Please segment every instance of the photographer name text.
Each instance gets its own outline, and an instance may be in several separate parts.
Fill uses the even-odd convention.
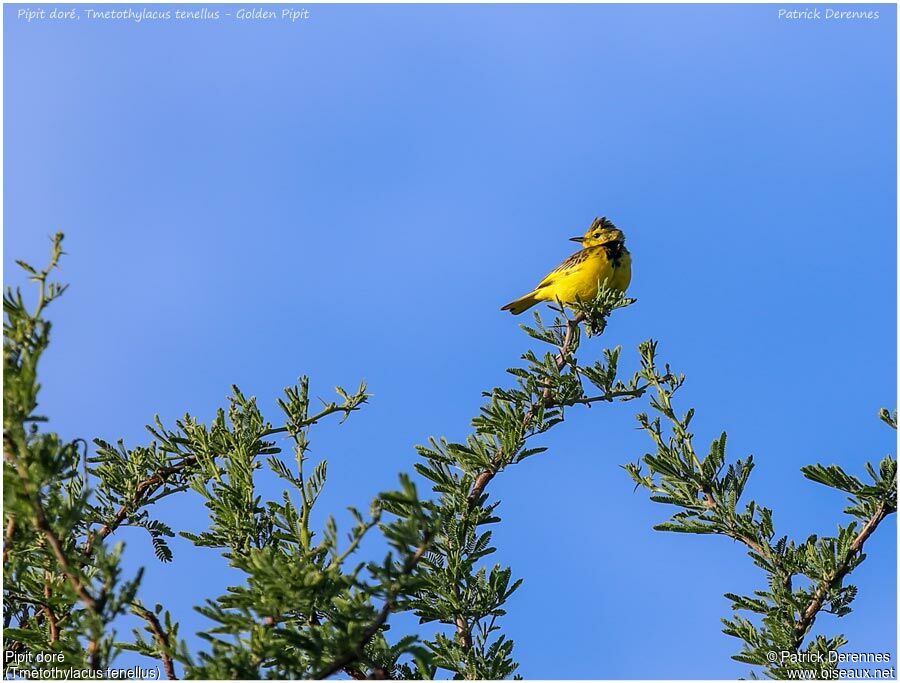
[[[793,21],[857,21],[878,20],[880,16],[879,10],[850,10],[826,8],[815,8],[795,9],[781,8],[777,10],[777,19]]]

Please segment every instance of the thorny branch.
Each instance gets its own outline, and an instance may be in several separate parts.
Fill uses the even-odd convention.
[[[49,625],[50,633],[50,643],[56,643],[59,639],[59,622],[49,602],[42,605],[42,610],[46,617]],[[51,599],[50,574],[45,578],[44,595],[48,601]]]
[[[5,565],[8,561],[12,540],[16,530],[16,519],[14,514],[10,514],[5,531],[3,543],[4,543],[3,550],[3,564]]]
[[[490,467],[477,474],[468,498],[469,508],[474,507],[481,497],[486,487],[499,470],[506,456],[501,448],[496,454]],[[580,313],[567,321],[567,330],[556,359],[557,371],[561,372],[569,362],[569,351],[580,323],[586,318],[585,313]],[[552,407],[553,403],[552,388],[549,386],[544,389],[541,401],[532,405],[525,414],[522,421],[522,432],[524,433],[535,417],[539,409]]]
[[[827,594],[844,578],[851,568],[853,559],[860,554],[866,541],[891,511],[886,504],[882,503],[878,507],[873,515],[866,523],[851,544],[845,557],[832,574],[818,586],[810,602],[800,616],[795,628],[795,642],[798,649],[809,629],[812,627],[819,612],[822,608]]]
[[[173,680],[177,679],[172,658],[170,654],[170,641],[168,635],[162,627],[156,615],[144,608],[134,605],[133,609],[136,614],[148,622],[149,629],[153,634],[159,645],[160,656],[168,679]]]
[[[90,535],[83,549],[83,553],[86,557],[91,555],[97,541],[105,538],[115,531],[127,517],[130,510],[136,509],[145,500],[149,498],[162,486],[167,482],[168,478],[181,472],[197,462],[195,457],[189,456],[176,465],[164,468],[155,474],[139,483],[135,488],[134,497],[130,504],[123,504],[111,520],[105,524],[96,532]]]
[[[24,492],[30,503],[33,513],[35,526],[45,537],[65,576],[83,603],[94,613],[99,613],[102,606],[100,601],[90,594],[66,554],[60,539],[50,526],[39,498],[34,491],[28,472],[16,455],[14,446],[11,439],[5,437],[4,441],[6,458],[14,467],[21,481]]]
[[[500,470],[509,456],[501,447],[493,457],[491,465],[476,476],[468,497],[468,506],[470,510],[480,502],[487,486]],[[556,369],[560,374],[569,364],[574,367],[571,351],[581,324],[587,317],[585,312],[578,312],[575,316],[566,320],[566,331],[555,360]],[[543,390],[540,400],[532,404],[522,417],[521,428],[522,438],[518,446],[520,449],[531,435],[526,433],[539,411],[557,406],[557,401],[553,394],[552,386],[548,385]],[[612,402],[615,398],[641,397],[650,385],[646,383],[633,389],[610,392],[602,395],[572,400],[573,404],[589,405],[595,402],[604,401]],[[472,647],[472,638],[469,625],[463,615],[457,615],[456,620],[457,641],[467,650]]]

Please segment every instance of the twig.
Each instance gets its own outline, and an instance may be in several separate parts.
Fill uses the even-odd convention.
[[[470,628],[465,618],[461,615],[457,615],[455,621],[457,633],[457,639],[461,646],[466,650],[470,650],[473,644]]]
[[[643,396],[646,391],[650,386],[650,384],[638,385],[635,389],[614,391],[608,393],[595,396],[572,400],[572,404],[587,405],[597,402],[612,402],[618,398],[639,398]]]
[[[26,468],[16,456],[14,446],[11,439],[5,437],[4,441],[6,457],[14,466],[22,483],[24,492],[30,503],[33,511],[35,527],[45,536],[64,574],[83,603],[94,613],[99,613],[101,605],[89,592],[74,569],[65,552],[61,541],[50,526],[39,498],[32,489],[32,485]]]
[[[732,519],[728,516],[727,521],[727,526],[724,530],[724,535],[742,543],[762,557],[769,559],[771,558],[771,548],[762,546],[757,540],[739,530]],[[721,508],[713,492],[708,488],[704,486],[701,490],[704,496],[703,502],[709,510],[721,513]]]
[[[59,634],[58,626],[61,620],[57,619],[48,602],[20,594],[7,588],[5,592],[8,597],[16,601],[26,603],[35,607],[35,621],[34,628],[40,628],[46,620],[50,622],[50,642],[57,642]],[[23,629],[32,625],[29,617],[20,618],[18,628]],[[19,641],[13,641],[8,649],[17,651],[23,648],[24,644]],[[5,616],[5,626],[8,627],[11,617],[10,610],[7,610]],[[45,585],[44,593],[46,598],[50,600],[49,586]]]
[[[820,583],[808,605],[802,613],[795,627],[795,647],[799,648],[808,631],[812,626],[828,594],[846,575],[850,571],[852,560],[861,552],[866,541],[890,512],[886,503],[881,503],[874,514],[866,523],[851,544],[845,557],[832,574]]]
[[[661,384],[672,376],[668,374],[661,377],[657,375],[654,368],[647,386],[652,386],[656,390],[666,414],[670,416],[685,433],[685,439],[695,472],[702,472],[702,465],[694,450],[691,435],[687,433],[683,425],[674,417],[675,413],[672,407],[670,394]],[[771,548],[761,545],[758,540],[742,532],[736,525],[730,516],[724,515],[727,525],[722,531],[723,535],[742,543],[760,556],[768,559],[772,558]],[[722,514],[722,509],[712,489],[703,483],[697,494],[703,494],[702,502],[709,511]],[[660,493],[665,493],[665,489],[657,488],[653,490]]]
[[[342,670],[354,680],[364,680],[368,678],[363,672],[350,665],[346,665]],[[263,619],[263,625],[267,628],[273,627],[282,621],[282,617],[269,615]],[[321,626],[321,622],[314,608],[308,616],[307,620],[310,627],[317,627]],[[390,678],[388,675],[386,678]]]
[[[352,407],[346,404],[342,405],[332,402],[327,405],[322,411],[293,425],[285,425],[281,427],[273,428],[264,431],[260,433],[259,438],[263,438],[273,435],[283,433],[289,433],[292,429],[296,431],[312,425],[316,423],[323,418],[335,413],[342,412],[347,414],[360,409],[356,406]]]
[[[490,466],[477,475],[468,496],[468,509],[474,508],[482,496],[487,486],[499,470],[506,456],[501,448],[495,455]],[[561,372],[569,362],[569,351],[574,340],[580,324],[587,316],[583,313],[578,313],[575,317],[567,320],[566,331],[556,359],[556,366],[557,372]],[[540,401],[532,405],[523,417],[521,425],[522,434],[526,431],[540,409],[551,408],[554,404],[554,400],[551,386],[547,386],[544,390]],[[467,650],[471,648],[472,642],[471,634],[467,622],[461,615],[457,615],[456,622],[457,638],[461,645]],[[578,402],[589,403],[604,399],[599,396],[591,399]],[[646,387],[641,389],[642,394]]]
[[[111,520],[105,524],[97,531],[90,535],[82,551],[84,555],[88,556],[92,554],[96,542],[105,538],[115,531],[128,516],[129,509],[135,509],[145,500],[154,494],[161,486],[165,484],[169,477],[179,473],[195,463],[197,458],[188,456],[178,464],[163,469],[137,484],[133,500],[122,505]]]
[[[49,573],[45,577],[44,596],[48,602],[42,605],[43,610],[49,624],[50,636],[50,643],[56,643],[59,639],[59,631],[58,620],[49,602],[52,597],[50,587],[50,578]]]
[[[90,667],[93,671],[99,671],[100,667],[100,651],[99,636],[95,636],[89,643],[87,650]]]
[[[501,448],[495,455],[490,467],[479,473],[476,477],[468,497],[468,504],[471,509],[481,497],[486,487],[499,470],[505,456]],[[584,313],[580,313],[567,321],[567,330],[556,359],[557,372],[562,371],[568,363],[568,353],[579,325],[586,317]],[[552,387],[548,386],[543,391],[541,401],[533,405],[524,415],[521,426],[523,432],[527,429],[536,415],[538,408],[547,408],[553,406]]]
[[[394,586],[386,597],[384,605],[375,619],[364,632],[359,642],[355,647],[338,658],[323,670],[312,677],[316,679],[324,679],[342,670],[346,670],[346,667],[359,659],[365,647],[379,631],[386,622],[395,604],[397,596],[400,590],[400,579],[410,575],[424,555],[431,541],[431,533],[427,531],[422,542],[412,556],[406,562]]]
[[[42,606],[42,610],[47,618],[50,631],[50,636],[49,643],[51,644],[56,643],[59,639],[59,631],[58,622],[52,609],[49,605]]]
[[[471,633],[468,622],[462,614],[457,614],[455,620],[457,642],[467,651],[471,648],[473,643]],[[463,604],[461,592],[459,584],[454,579],[453,588],[455,599],[459,604]]]
[[[10,514],[7,524],[4,537],[3,557],[2,559],[4,566],[8,561],[9,556],[11,543],[16,529],[16,520],[14,514]]]
[[[177,679],[172,658],[170,654],[170,641],[168,636],[164,630],[155,614],[143,608],[133,605],[133,609],[137,615],[141,617],[147,621],[150,629],[159,644],[160,654],[168,680],[173,680]]]
[[[150,497],[173,476],[186,470],[197,463],[196,456],[186,455],[179,463],[162,469],[136,485],[134,499],[120,506],[115,515],[98,530],[90,535],[82,550],[84,555],[88,556],[92,554],[97,541],[104,539],[114,532],[127,518],[130,510],[134,510]],[[288,432],[292,429],[302,429],[312,425],[325,417],[338,412],[348,412],[358,409],[331,403],[318,413],[295,425],[287,425],[266,430],[260,433],[258,438],[262,439],[268,436]]]

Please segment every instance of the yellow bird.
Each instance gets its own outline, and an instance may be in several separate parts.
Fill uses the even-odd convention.
[[[624,292],[631,282],[631,254],[624,246],[625,234],[605,217],[595,219],[583,237],[575,237],[570,240],[581,243],[583,248],[569,257],[539,283],[535,289],[522,297],[504,306],[500,310],[509,310],[514,315],[518,315],[541,301],[571,303],[578,300],[589,301],[596,297],[601,283],[606,282],[607,286]]]

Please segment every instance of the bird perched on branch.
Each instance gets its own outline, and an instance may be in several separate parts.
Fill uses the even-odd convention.
[[[539,283],[535,289],[522,297],[504,306],[500,310],[509,310],[513,315],[518,315],[541,301],[568,303],[593,300],[597,295],[601,284],[605,282],[607,286],[625,292],[631,281],[631,254],[624,246],[625,234],[604,216],[595,219],[583,237],[575,237],[570,240],[581,243],[582,249],[569,257]]]

